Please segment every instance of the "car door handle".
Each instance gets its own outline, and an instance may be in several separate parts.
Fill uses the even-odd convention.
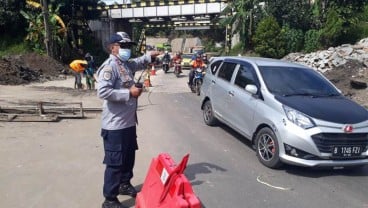
[[[212,83],[215,84],[216,84],[216,81],[215,80],[211,80]]]
[[[234,91],[228,91],[228,93],[230,96],[234,96]]]

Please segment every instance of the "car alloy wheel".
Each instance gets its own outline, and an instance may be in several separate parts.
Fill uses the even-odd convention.
[[[214,116],[214,115],[211,102],[212,101],[208,100],[204,103],[203,110],[203,115],[204,121],[207,125],[211,126],[215,125],[217,121],[215,117]]]
[[[257,156],[260,162],[264,165],[271,168],[276,168],[281,167],[282,163],[279,157],[279,146],[278,141],[275,134],[274,133],[270,128],[266,127],[260,130],[257,134],[256,139],[256,146]]]

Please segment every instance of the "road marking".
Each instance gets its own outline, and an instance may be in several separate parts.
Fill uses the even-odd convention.
[[[258,182],[272,188],[285,191],[290,190],[291,190],[291,188],[287,188],[276,186],[274,186],[266,182],[262,181],[261,182],[261,178],[260,180],[261,176],[258,176],[257,179]]]

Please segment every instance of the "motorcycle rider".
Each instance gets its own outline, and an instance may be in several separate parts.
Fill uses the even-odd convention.
[[[202,56],[202,59],[205,64],[208,64],[208,58],[206,53],[205,52]]]
[[[171,59],[171,57],[169,53],[167,52],[169,51],[165,51],[164,55],[163,60],[167,60],[170,61]]]
[[[182,59],[180,54],[178,51],[173,58],[172,60],[174,64],[178,64],[179,70],[179,74],[182,73],[181,68],[181,63]]]
[[[191,69],[189,73],[189,79],[188,86],[191,87],[193,83],[194,73],[194,72],[197,68],[201,68],[203,69],[206,65],[203,61],[201,56],[198,54],[197,53],[195,60],[194,59],[191,63]]]
[[[167,52],[169,51],[165,51],[162,61],[164,64],[164,62],[168,63],[168,66],[167,71],[169,69],[171,58],[170,54]]]

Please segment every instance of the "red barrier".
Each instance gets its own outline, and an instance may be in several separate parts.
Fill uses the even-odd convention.
[[[141,190],[136,197],[136,208],[201,208],[199,199],[195,196],[190,183],[183,173],[190,155],[185,155],[180,164],[176,165],[171,156],[165,153],[161,153],[158,157],[153,159]]]

